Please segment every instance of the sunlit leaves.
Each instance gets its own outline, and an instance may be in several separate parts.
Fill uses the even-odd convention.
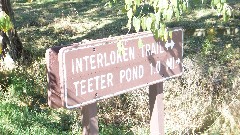
[[[214,6],[221,2],[221,0],[212,0],[212,6]]]
[[[134,16],[133,19],[133,26],[134,26],[136,31],[138,32],[140,29],[141,20]]]
[[[6,33],[8,31],[13,28],[13,26],[11,22],[10,18],[4,11],[0,11],[0,30]],[[1,55],[3,51],[3,47],[1,43],[0,45],[0,53]]]
[[[178,0],[171,0],[172,3],[174,7],[178,7]]]
[[[141,0],[135,0],[136,5],[139,6],[141,4]]]
[[[189,0],[143,0],[125,0],[125,7],[124,9],[127,13],[128,18],[128,22],[127,26],[130,30],[132,25],[136,31],[144,30],[151,31],[153,32],[155,37],[160,38],[164,40],[170,35],[165,32],[166,27],[166,23],[173,20],[173,19],[178,20],[179,20],[181,15],[184,13],[188,12],[189,8]],[[227,21],[231,15],[231,8],[227,5],[226,0],[211,0],[211,6],[215,9],[216,9],[219,14],[223,16],[223,21]],[[196,5],[201,3],[206,3],[206,0],[201,0],[201,2],[199,3],[199,0],[195,0],[193,5]]]
[[[143,30],[146,30],[147,29],[146,22],[146,17],[142,17],[141,20],[141,26]]]
[[[167,13],[166,16],[166,20],[169,21],[172,19],[173,14],[173,10],[169,8],[166,13]]]
[[[172,31],[169,31],[168,34],[170,38],[171,40],[172,38]]]
[[[146,26],[147,30],[151,30],[152,18],[151,17],[147,17],[146,22]]]
[[[132,9],[131,8],[127,11],[128,21],[127,27],[130,29],[131,29],[131,26],[133,13]]]
[[[13,26],[10,20],[10,17],[3,11],[1,11],[0,14],[0,30],[4,31],[5,32],[6,32],[11,29],[12,29]]]
[[[127,26],[130,30],[132,25],[135,29],[135,31],[140,31],[141,29],[151,31],[156,34],[158,38],[163,37],[164,37],[162,30],[165,31],[165,27],[164,23],[172,20],[175,16],[178,20],[180,16],[186,9],[187,11],[187,6],[188,6],[185,0],[171,0],[173,1],[165,0],[151,0],[147,1],[137,0],[125,0],[125,7],[124,9],[127,13],[128,18],[128,22]],[[145,11],[146,6],[147,7],[147,11]]]
[[[138,43],[138,47],[141,48],[144,46],[143,42],[141,38],[139,38]]]
[[[219,15],[223,15],[223,20],[226,21],[227,21],[232,14],[232,11],[230,6],[226,4],[228,3],[226,3],[227,1],[225,0],[212,0],[211,5],[214,9],[215,7]]]
[[[129,10],[131,8],[132,4],[132,0],[125,0],[125,6],[126,10]]]
[[[2,49],[2,44],[0,44],[0,54],[2,54],[3,48]]]

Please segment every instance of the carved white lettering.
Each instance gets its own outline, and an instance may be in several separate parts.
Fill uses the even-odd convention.
[[[98,68],[103,67],[103,55],[100,53],[98,53],[97,56],[97,62]]]
[[[74,74],[87,71],[101,68],[120,63],[129,61],[135,59],[135,51],[134,47],[130,47],[128,48],[124,48],[125,52],[124,54],[120,54],[116,52],[118,51],[112,51],[108,53],[100,53],[87,56],[81,57],[83,58],[78,58],[72,59],[72,73]],[[150,46],[149,44],[149,48],[150,50]]]
[[[128,48],[129,52],[129,58],[130,60],[134,60],[135,58],[135,52],[134,47],[130,47]]]
[[[150,56],[151,54],[150,45],[148,44],[145,45],[146,51],[146,56]]]
[[[115,51],[111,51],[110,55],[110,59],[111,65],[114,65],[116,62],[116,55]]]
[[[164,50],[161,48],[163,48],[160,43],[161,42],[157,42],[157,43],[146,44],[143,48],[142,46],[142,57],[150,56],[155,54],[155,55],[159,54],[164,53]]]
[[[81,94],[82,95],[86,94],[86,91],[84,91],[84,88],[86,88],[86,85],[84,83],[87,81],[85,80],[81,80],[80,84]]]
[[[92,80],[95,78],[89,78],[88,81],[88,91],[89,93],[94,91],[92,88],[93,85]]]
[[[144,47],[142,47],[141,51],[142,49],[142,57],[145,57]]]
[[[126,70],[120,70],[120,77],[119,75],[120,79],[120,83],[123,83],[125,81],[129,82],[132,81],[143,78],[144,74],[144,67],[141,65],[137,66],[131,68],[127,68]]]
[[[106,67],[110,65],[109,61],[108,63],[107,60],[108,56],[107,58],[106,53],[104,53],[104,57],[105,65],[104,66]]]
[[[122,62],[122,55],[118,53],[117,54],[117,63]]]
[[[174,69],[174,65],[175,61],[173,56],[172,58],[168,58],[166,62],[167,67],[166,67],[168,71],[169,67],[170,69]]]
[[[74,59],[72,59],[72,74],[76,73],[75,72],[74,65]]]
[[[96,61],[95,60],[95,55],[91,55],[90,58],[90,65],[91,69],[96,69],[96,66],[94,65]]]
[[[74,94],[77,96],[79,96],[79,90],[81,94],[81,95],[88,94],[86,93],[91,93],[97,90],[100,90],[114,86],[113,85],[113,75],[112,73],[108,73],[106,74],[102,74],[104,75],[97,76],[90,78],[89,78],[86,80],[82,79],[84,80],[73,82],[73,83],[75,90],[76,93]]]
[[[79,69],[81,73],[83,71],[82,66],[82,60],[83,59],[79,58],[80,59],[76,58],[76,72],[79,73]]]
[[[151,55],[156,54],[158,54],[158,45],[155,46],[154,42],[153,44],[152,42],[151,51]],[[156,48],[157,48],[157,49],[156,50]]]
[[[140,79],[143,78],[144,74],[144,69],[143,65],[139,65],[139,76],[138,76]]]
[[[85,70],[88,71],[88,64],[89,56],[84,56],[83,59],[85,60],[85,64],[86,68]]]
[[[99,80],[100,76],[95,76],[94,78],[96,81],[96,90],[99,90],[99,85],[98,87],[99,83]]]
[[[132,76],[133,80],[137,79],[138,77],[138,72],[137,68],[133,68],[133,71]]]
[[[106,81],[105,79],[106,75],[101,75],[101,84],[100,82],[101,89],[105,89],[106,87],[106,83],[105,85]]]
[[[113,86],[113,74],[112,73],[108,73],[107,76],[107,83],[108,87]]]
[[[79,81],[73,83],[75,87],[76,96],[78,96],[78,87]]]
[[[132,73],[130,68],[129,67],[126,71],[126,78],[127,82],[130,82],[132,78],[130,77],[132,77],[131,74]]]
[[[128,49],[129,48],[124,48],[123,61],[128,61],[128,56],[127,58],[128,54],[127,51]]]

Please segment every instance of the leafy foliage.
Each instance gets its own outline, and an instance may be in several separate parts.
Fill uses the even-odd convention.
[[[0,30],[4,32],[8,32],[7,31],[13,28],[13,26],[10,20],[10,17],[3,11],[1,11],[0,14]],[[0,44],[0,55],[2,53],[3,49],[2,44]]]
[[[168,36],[172,37],[171,36],[171,33],[167,32],[166,29],[166,22],[168,22],[174,20],[179,20],[181,15],[189,11],[191,3],[190,5],[188,1],[189,0],[125,0],[125,5],[123,9],[126,13],[128,17],[128,22],[127,26],[130,30],[132,25],[138,33],[141,29],[145,31],[145,30],[153,32],[156,38],[160,38],[163,40],[167,40]],[[231,7],[227,4],[227,0],[211,0],[211,5],[214,10],[215,8],[219,15],[223,15],[223,21],[227,21],[231,15]],[[199,0],[193,0],[195,1],[191,1],[194,5],[199,4]],[[207,2],[206,0],[201,0],[202,4]],[[114,1],[109,1],[112,2],[116,2],[116,0],[112,0]]]
[[[5,32],[6,32],[11,29],[13,28],[13,26],[10,20],[10,17],[3,11],[1,11],[0,14],[0,30],[4,31]]]

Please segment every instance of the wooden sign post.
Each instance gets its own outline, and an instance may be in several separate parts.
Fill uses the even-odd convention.
[[[97,111],[97,103],[93,103],[82,107],[82,112],[83,116],[82,120],[83,128],[83,135],[98,135],[98,126]]]
[[[164,112],[163,95],[163,83],[162,82],[152,85],[149,86],[149,96],[150,114],[150,131],[151,135],[163,135],[164,133]]]
[[[151,32],[144,32],[103,39],[95,40],[63,47],[54,47],[47,50],[46,54],[48,74],[48,83],[49,87],[48,94],[48,102],[50,107],[56,108],[63,107],[69,109],[79,107],[83,107],[83,116],[84,134],[97,134],[98,130],[97,124],[97,113],[96,102],[102,99],[108,98],[125,93],[132,90],[147,86],[150,86],[149,90],[151,117],[151,131],[154,135],[156,133],[163,134],[163,102],[162,104],[163,93],[162,82],[167,79],[182,75],[183,38],[183,33],[182,29],[172,29],[172,38],[170,38],[166,41],[156,40]]]

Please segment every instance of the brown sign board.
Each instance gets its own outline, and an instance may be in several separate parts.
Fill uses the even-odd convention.
[[[180,76],[182,73],[183,39],[183,30],[178,28],[172,30],[172,39],[169,38],[168,41],[156,41],[151,32],[143,32],[116,37],[96,40],[64,47],[55,47],[48,49],[46,55],[48,72],[49,94],[49,106],[56,108],[60,107],[73,108],[83,106],[97,101],[98,100],[104,99],[146,86],[158,83],[170,78]]]

